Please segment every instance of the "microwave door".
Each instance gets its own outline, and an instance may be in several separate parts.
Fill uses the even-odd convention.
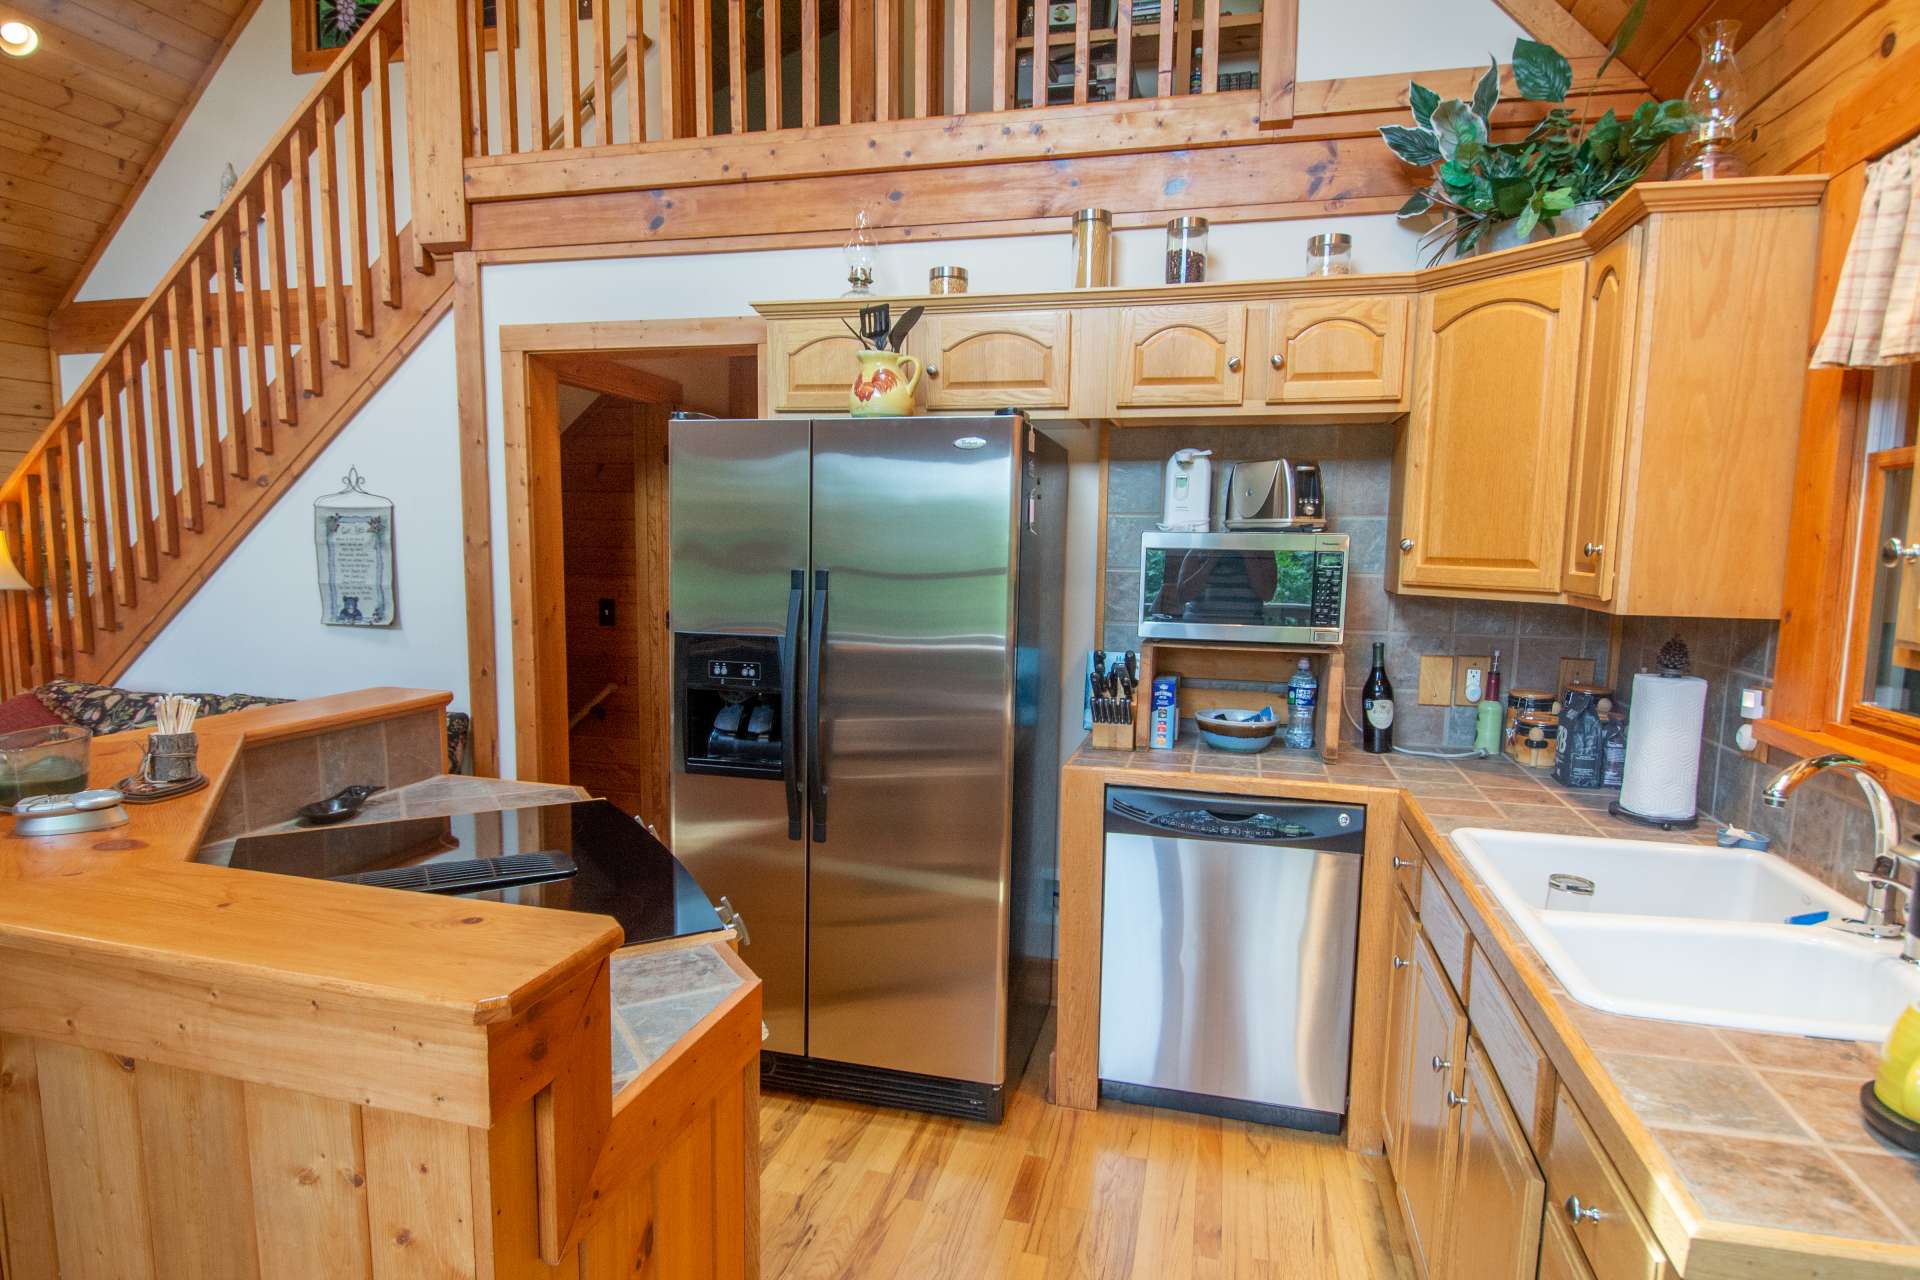
[[[725,895],[746,924],[740,954],[762,980],[768,1051],[805,1053],[807,858],[803,808],[794,803],[805,777],[797,676],[804,657],[804,582],[809,559],[811,429],[809,422],[681,419],[668,424],[670,593],[676,686],[670,703],[674,752],[668,845],[715,902]],[[723,751],[728,740],[780,725],[778,767],[713,768],[690,764],[711,739]],[[709,675],[711,661],[769,659],[781,664],[780,680],[773,690],[691,689],[688,674]]]

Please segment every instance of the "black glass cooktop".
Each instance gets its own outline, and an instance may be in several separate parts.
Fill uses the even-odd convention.
[[[307,829],[241,838],[232,848],[231,867],[610,915],[623,927],[628,945],[716,930],[723,927],[704,892],[667,849],[630,816],[603,800],[468,814]]]

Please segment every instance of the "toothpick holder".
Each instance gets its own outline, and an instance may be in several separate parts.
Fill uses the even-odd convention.
[[[189,780],[197,776],[197,735],[191,732],[180,734],[150,733],[140,775],[149,782],[177,782]]]

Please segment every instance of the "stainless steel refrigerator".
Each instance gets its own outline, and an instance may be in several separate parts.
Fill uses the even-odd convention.
[[[744,925],[743,956],[765,983],[764,1078],[770,1085],[997,1120],[1002,1088],[1026,1060],[1049,1003],[1054,911],[1060,626],[1066,491],[1065,452],[1015,412],[991,416],[737,421],[678,416],[669,426],[670,623],[674,636],[672,848],[714,898],[727,897]]]

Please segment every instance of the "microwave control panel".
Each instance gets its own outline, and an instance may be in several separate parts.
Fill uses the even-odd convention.
[[[1346,582],[1346,552],[1321,550],[1315,553],[1310,608],[1310,626],[1315,629],[1328,629],[1331,633],[1325,641],[1316,634],[1313,643],[1339,643],[1343,617]]]

